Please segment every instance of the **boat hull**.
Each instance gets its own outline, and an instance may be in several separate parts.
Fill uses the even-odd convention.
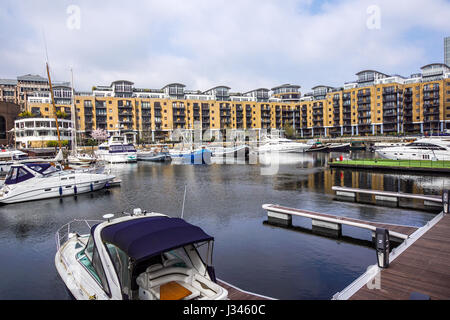
[[[131,153],[98,153],[96,154],[100,160],[111,163],[132,163],[137,162],[137,153],[133,152],[129,152]]]
[[[40,200],[52,198],[57,198],[76,195],[100,190],[109,186],[109,182],[113,180],[115,176],[99,175],[99,177],[90,181],[79,181],[75,183],[57,183],[57,182],[44,186],[38,182],[32,185],[28,184],[25,186],[19,186],[8,191],[8,194],[0,196],[0,204],[8,204]]]
[[[137,156],[137,160],[140,161],[159,162],[170,162],[172,159],[170,155],[168,154],[163,153],[161,154],[142,154],[138,153]]]
[[[324,147],[311,148],[305,151],[308,152],[329,152],[329,148],[326,146],[322,146]]]
[[[291,146],[281,145],[273,145],[268,147],[264,146],[260,147],[258,150],[259,153],[271,152],[286,153],[300,153],[305,152],[306,149],[307,151],[308,146],[306,145],[295,145]]]
[[[342,144],[344,145],[334,146],[328,146],[329,153],[330,152],[349,152],[351,148],[350,144]]]
[[[172,159],[175,163],[187,164],[200,165],[211,164],[211,162],[212,152],[208,150],[200,150],[202,151],[197,151],[189,153],[179,154],[173,154],[171,155]]]

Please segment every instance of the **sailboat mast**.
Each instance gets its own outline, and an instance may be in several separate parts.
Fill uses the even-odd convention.
[[[72,144],[71,142],[72,148],[72,155],[75,156],[76,156],[77,145],[76,136],[76,119],[74,102],[75,96],[74,86],[73,77],[73,71],[71,68],[72,91],[72,101],[71,110],[72,130],[72,134],[71,138]]]
[[[57,116],[53,89],[50,74],[48,62],[46,64],[48,79],[49,80],[50,92],[52,101],[53,109],[56,125],[58,139],[59,149],[62,150],[62,143],[61,143],[59,127]]]

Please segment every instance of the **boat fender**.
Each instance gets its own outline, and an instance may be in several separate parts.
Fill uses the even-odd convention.
[[[74,193],[76,196],[77,192],[77,188],[78,187],[74,186]]]
[[[94,191],[93,185],[94,184],[90,183],[90,190],[91,192]]]
[[[63,190],[61,186],[59,188],[59,195],[62,196],[63,192]]]
[[[107,188],[110,188],[110,185],[109,180],[107,183],[106,181],[105,188],[109,189]]]

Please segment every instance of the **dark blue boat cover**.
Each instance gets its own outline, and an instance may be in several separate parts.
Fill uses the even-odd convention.
[[[190,224],[182,219],[165,217],[148,217],[130,220],[109,226],[105,227],[101,232],[101,237],[104,242],[113,244],[125,252],[129,257],[138,261],[179,247],[198,242],[213,240],[214,238],[205,233],[201,228]]]

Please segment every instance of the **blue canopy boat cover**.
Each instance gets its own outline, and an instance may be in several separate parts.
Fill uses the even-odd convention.
[[[214,238],[205,233],[201,228],[190,224],[182,219],[166,217],[148,217],[129,220],[105,227],[101,232],[101,237],[104,242],[113,244],[121,249],[131,258],[137,261],[154,256],[161,253],[186,245],[204,241],[214,240]]]

